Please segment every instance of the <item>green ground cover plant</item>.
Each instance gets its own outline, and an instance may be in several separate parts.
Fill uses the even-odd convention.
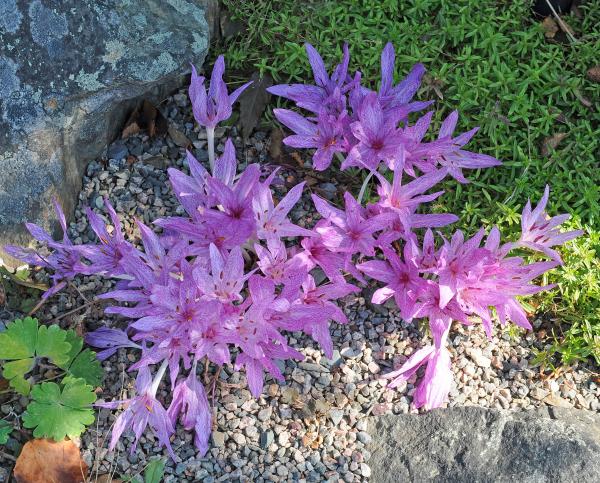
[[[34,429],[33,433],[35,437],[51,438],[60,442],[66,435],[70,438],[78,437],[94,420],[92,403],[97,399],[93,389],[101,383],[102,369],[95,353],[87,349],[83,349],[83,339],[72,330],[65,330],[56,325],[40,325],[36,318],[27,317],[7,323],[5,331],[0,332],[0,365],[2,377],[9,381],[10,386],[18,393],[30,397],[30,401],[22,417],[23,427]],[[34,378],[29,376],[41,360],[46,360],[59,370],[56,383],[48,380],[32,384]],[[6,420],[0,420],[0,444],[6,444],[9,435],[13,429],[13,424]]]
[[[545,282],[558,284],[559,290],[537,298],[530,309],[549,319],[551,349],[537,355],[538,362],[551,367],[557,362],[570,363],[590,357],[600,364],[600,139],[599,114],[600,85],[587,78],[585,73],[600,62],[600,3],[583,2],[575,13],[564,17],[577,39],[572,43],[561,31],[553,38],[546,38],[541,20],[532,16],[528,2],[418,0],[409,2],[352,0],[332,1],[259,0],[254,2],[225,0],[226,7],[245,27],[236,37],[225,40],[215,53],[225,53],[231,67],[245,73],[254,70],[271,75],[276,82],[305,81],[312,75],[301,44],[309,41],[322,52],[330,65],[340,57],[343,41],[349,42],[354,68],[360,66],[366,84],[373,88],[379,72],[378,54],[388,40],[397,47],[396,76],[404,76],[415,62],[424,62],[428,72],[418,98],[436,99],[437,123],[455,108],[462,114],[458,130],[477,125],[481,127],[472,149],[499,158],[505,163],[499,168],[471,173],[469,185],[446,184],[446,194],[437,206],[438,211],[458,214],[461,228],[471,234],[482,224],[497,224],[504,233],[519,230],[519,208],[529,198],[538,200],[547,182],[553,185],[553,210],[572,213],[571,228],[586,230],[586,234],[563,249],[564,269],[551,274]]]

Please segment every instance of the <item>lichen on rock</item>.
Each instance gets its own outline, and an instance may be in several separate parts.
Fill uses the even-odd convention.
[[[116,134],[130,111],[143,98],[157,102],[182,85],[191,62],[202,64],[207,51],[209,34],[203,6],[182,0],[107,0],[101,3],[94,0],[0,0],[0,244],[28,242],[21,223],[27,219],[49,228],[51,215],[46,209],[52,196],[57,195],[68,213],[74,203],[87,162],[99,156]]]

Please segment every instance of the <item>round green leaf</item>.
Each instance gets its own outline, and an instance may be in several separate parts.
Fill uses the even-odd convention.
[[[66,377],[63,381],[63,388],[53,382],[49,382],[34,386],[31,393],[32,400],[29,404],[22,418],[24,427],[29,428],[34,428],[34,437],[45,437],[60,441],[66,436],[70,438],[78,437],[84,431],[86,426],[92,424],[94,420],[94,414],[91,405],[96,399],[92,386],[87,385],[83,379],[76,379],[72,377]]]
[[[38,332],[38,320],[27,316],[24,320],[19,319],[7,324],[5,332],[0,333],[0,359],[9,360],[24,359],[29,358],[34,356],[37,342]]]

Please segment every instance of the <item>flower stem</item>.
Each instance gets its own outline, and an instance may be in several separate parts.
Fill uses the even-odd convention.
[[[363,183],[359,192],[358,198],[357,200],[360,205],[366,189],[366,188],[375,171],[373,170],[369,172],[369,173],[363,182]]]
[[[208,148],[209,162],[211,170],[211,173],[214,173],[215,155],[214,137],[215,133],[215,127],[206,127],[207,134]]]
[[[164,360],[161,365],[152,382],[150,394],[155,395],[156,395],[158,388],[167,368],[168,364],[168,360]]]

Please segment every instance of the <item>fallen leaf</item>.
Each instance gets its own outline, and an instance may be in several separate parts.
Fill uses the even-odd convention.
[[[559,30],[558,26],[552,17],[549,16],[544,18],[541,25],[544,32],[545,37],[550,39],[554,38],[556,34]]]
[[[588,70],[587,73],[587,77],[590,81],[598,83],[600,83],[600,65],[596,65]]]
[[[176,145],[183,148],[188,148],[192,144],[185,134],[176,128],[172,124],[168,128],[168,133],[171,138]]]
[[[81,457],[79,448],[70,440],[65,440],[60,442],[44,439],[34,439],[25,444],[17,460],[14,470],[14,477],[17,483],[80,483],[86,481],[88,469]]]
[[[260,78],[258,72],[255,72],[250,79],[254,82],[241,95],[239,100],[240,104],[240,119],[242,134],[246,141],[250,136],[257,125],[271,97],[270,93],[265,89],[273,85],[273,79],[266,73],[264,77]]]
[[[297,389],[289,387],[283,390],[281,399],[284,404],[292,405],[299,397],[299,393]]]
[[[220,17],[220,29],[222,38],[227,39],[235,36],[243,30],[245,30],[245,24],[239,20],[231,18],[233,17],[226,11],[222,11]]]
[[[119,479],[114,479],[111,474],[103,474],[96,477],[98,478],[94,480],[94,483],[123,483],[123,480]]]
[[[310,187],[316,185],[319,181],[316,179],[310,176],[306,176],[305,179],[306,185]]]
[[[271,132],[270,139],[269,154],[273,161],[277,162],[281,162],[283,154],[283,142],[284,134],[282,129],[276,126]]]
[[[303,167],[304,166],[304,162],[301,156],[298,152],[295,151],[290,154],[290,155],[294,161],[298,164],[299,167]]]
[[[589,108],[593,106],[593,105],[592,101],[583,95],[579,90],[580,89],[574,89],[573,91],[575,95],[578,99],[585,107]]]
[[[157,108],[147,100],[144,100],[141,105],[136,108],[131,114],[125,125],[125,127],[122,132],[121,138],[124,139],[130,136],[138,133],[142,130],[146,130],[150,137],[162,136],[167,133],[168,125],[167,121]]]
[[[558,24],[560,28],[565,34],[569,35],[574,38],[574,31],[566,21],[561,17],[559,22],[558,23]]]
[[[566,133],[557,133],[544,139],[541,149],[541,154],[545,157],[549,156],[550,153],[557,148],[561,141],[569,135]]]
[[[121,135],[121,139],[125,139],[133,135],[138,134],[141,130],[140,125],[139,127],[137,116],[139,116],[138,112],[139,111],[135,110],[130,117],[126,123]]]

